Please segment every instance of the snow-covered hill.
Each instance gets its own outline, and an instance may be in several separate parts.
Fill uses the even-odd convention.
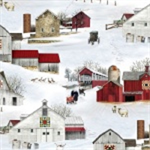
[[[91,17],[91,28],[79,29],[79,33],[66,36],[61,36],[54,39],[59,39],[62,41],[58,43],[40,45],[36,44],[29,45],[26,40],[23,40],[22,45],[22,49],[37,49],[41,52],[56,52],[60,54],[61,64],[60,74],[58,75],[30,71],[18,66],[0,62],[0,66],[8,77],[13,75],[21,77],[26,88],[26,90],[23,94],[26,99],[23,106],[15,107],[11,107],[5,106],[0,114],[0,125],[2,126],[7,124],[9,119],[19,119],[21,114],[29,114],[41,106],[41,101],[46,98],[49,102],[49,106],[55,103],[61,103],[65,104],[66,98],[70,91],[66,91],[66,89],[62,87],[67,81],[64,77],[64,70],[67,66],[72,69],[82,65],[87,60],[93,60],[94,62],[98,62],[103,66],[108,68],[112,64],[116,65],[120,68],[121,72],[128,71],[133,61],[147,57],[149,57],[150,51],[150,47],[148,43],[136,43],[128,44],[122,36],[122,31],[121,27],[105,31],[105,23],[111,23],[115,20],[120,19],[123,13],[133,13],[133,9],[146,6],[150,1],[146,0],[139,1],[135,0],[117,0],[117,6],[113,6],[114,1],[110,0],[110,5],[106,5],[106,2],[102,0],[101,4],[97,1],[90,2],[89,0],[84,3],[83,1],[59,0],[56,1],[52,0],[47,0],[43,1],[39,0],[27,0],[21,1],[17,0],[13,1],[15,4],[15,12],[10,12],[5,9],[0,7],[0,23],[11,32],[21,31],[22,33],[23,13],[32,13],[32,23],[35,23],[35,18],[42,13],[45,9],[49,9],[56,14],[60,11],[65,11],[69,14],[73,13],[77,10],[86,10],[87,14]],[[148,124],[150,124],[150,102],[141,102],[121,104],[115,104],[119,107],[128,109],[129,113],[129,117],[126,118],[122,117],[117,113],[113,114],[111,110],[114,104],[96,103],[96,94],[97,88],[86,91],[86,96],[80,96],[77,105],[68,105],[68,107],[72,108],[74,114],[83,118],[87,134],[86,140],[66,141],[67,145],[66,148],[71,149],[93,149],[92,144],[93,140],[100,134],[109,128],[111,128],[120,134],[124,138],[136,138],[136,121],[139,119],[145,120],[145,127],[148,131]],[[93,46],[88,44],[89,32],[93,30],[99,30],[100,44],[96,43]],[[50,78],[52,77],[57,82],[53,84],[36,82],[34,83],[30,80],[37,77]],[[1,140],[0,149],[11,149],[11,145],[7,143],[8,135],[1,135]],[[54,142],[42,145],[42,149],[47,149],[50,147],[55,148]]]

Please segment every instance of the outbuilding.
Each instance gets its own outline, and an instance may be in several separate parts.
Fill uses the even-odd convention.
[[[59,73],[59,65],[60,61],[59,54],[55,53],[50,54],[52,53],[40,53],[39,56],[39,71],[50,72]]]

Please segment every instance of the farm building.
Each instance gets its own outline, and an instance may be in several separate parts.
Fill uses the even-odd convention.
[[[122,16],[121,20],[124,22],[126,21],[134,15],[135,14],[128,13],[124,13]]]
[[[86,133],[84,126],[84,123],[81,117],[67,117],[65,121],[65,128],[66,136],[66,140],[82,139],[85,139]]]
[[[38,109],[29,115],[26,116],[21,119],[19,123],[18,123],[10,129],[9,134],[9,142],[12,142],[13,139],[16,139],[24,142],[28,142],[32,143],[37,142],[49,142],[62,141],[66,139],[68,140],[73,139],[80,139],[85,138],[85,133],[84,124],[81,118],[79,117],[67,117],[66,119],[57,113],[49,107],[48,107],[47,103],[48,101],[47,100],[43,100],[42,102],[42,106]]]
[[[9,33],[9,31],[4,28],[4,27],[0,25],[0,60],[3,61],[7,62],[11,62],[12,59],[11,54],[12,53],[12,49],[19,49],[21,48],[22,34],[20,33]]]
[[[90,17],[82,11],[76,14],[76,15],[72,17],[72,28],[75,29],[79,28],[90,27]]]
[[[45,37],[58,36],[59,34],[60,21],[59,20],[55,14],[49,10],[44,11],[41,15],[39,15],[36,19],[36,35],[34,36],[39,37]]]
[[[150,42],[150,18],[146,16],[149,14],[150,9],[150,5],[149,5],[147,6],[128,19],[123,25],[123,29],[122,27],[123,32],[123,36],[126,37],[126,41],[129,42],[135,42],[133,41],[140,42]]]
[[[123,101],[127,102],[131,101],[146,100],[150,100],[150,91],[149,93],[150,87],[150,70],[149,65],[146,65],[145,67],[145,71],[137,72],[124,72],[123,74],[124,86]]]
[[[39,71],[52,72],[58,73],[59,71],[59,65],[60,61],[59,54],[56,54],[52,53],[54,54],[46,53],[40,53],[39,56]]]
[[[93,142],[94,150],[125,150],[125,142],[123,138],[117,133],[115,132],[111,129],[110,129],[106,131],[97,137]]]
[[[84,67],[79,73],[78,79],[79,81],[80,82],[84,84],[92,84],[93,81],[96,85],[96,81],[104,81],[108,80],[108,76],[99,72],[93,70],[86,67]]]
[[[12,64],[14,64],[24,67],[38,68],[38,56],[39,58],[38,50],[12,50]]]
[[[23,105],[23,98],[24,100],[23,96],[22,96],[18,94],[13,92],[10,87],[6,79],[6,77],[3,71],[0,71],[0,96],[1,94],[0,99],[0,105],[9,105],[14,106]]]
[[[9,140],[11,143],[13,139],[17,139],[18,140],[32,143],[35,142],[49,142],[60,141],[65,140],[65,118],[64,118],[58,114],[49,107],[47,105],[47,100],[43,100],[42,102],[42,106],[38,109],[29,115],[23,120],[21,121],[12,128],[10,129],[9,136]]]

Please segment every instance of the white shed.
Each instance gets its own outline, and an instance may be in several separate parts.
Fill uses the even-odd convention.
[[[73,117],[67,117],[65,121],[65,128],[66,136],[66,140],[82,139],[85,139],[86,133],[86,131],[84,127],[84,123],[81,117],[77,117],[75,116]]]
[[[50,72],[59,73],[59,65],[60,61],[59,54],[51,53],[40,53],[39,56],[39,71]]]
[[[122,32],[123,30],[123,36],[127,38],[127,42],[128,40],[127,36],[129,35],[129,34],[134,36],[134,41],[135,41],[139,42],[139,38],[140,40],[140,42],[146,42],[150,42],[150,14],[149,16],[150,9],[150,5],[149,5],[145,7],[139,11],[125,22],[123,25]]]
[[[106,131],[100,135],[93,141],[94,149],[95,150],[125,150],[125,142],[121,136],[117,133],[115,132],[111,129],[110,129]]]
[[[3,71],[0,71],[0,86],[1,84],[0,89],[0,105],[9,105],[14,106],[23,105],[23,100],[24,100],[23,96],[19,95],[20,94],[15,93],[11,90],[7,81],[5,75]]]
[[[9,135],[9,142],[12,142],[13,139],[16,139],[21,141],[22,142],[28,142],[32,143],[39,142],[52,142],[65,140],[65,118],[64,118],[49,107],[47,105],[47,100],[43,100],[42,102],[42,106],[38,109],[29,115],[24,119],[17,124],[10,130]]]

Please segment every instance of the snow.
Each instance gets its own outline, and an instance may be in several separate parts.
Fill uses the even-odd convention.
[[[12,75],[21,77],[26,89],[23,94],[25,98],[24,105],[16,107],[14,106],[3,106],[3,112],[0,112],[0,125],[2,126],[6,125],[10,119],[20,119],[20,114],[30,114],[41,106],[43,99],[47,99],[49,107],[55,103],[66,104],[66,96],[70,94],[71,90],[61,87],[64,85],[72,85],[77,83],[68,83],[66,78],[64,78],[65,72],[65,68],[69,68],[74,69],[79,66],[82,66],[85,61],[92,60],[99,63],[104,67],[108,68],[112,65],[116,65],[120,70],[122,75],[123,71],[129,71],[132,62],[145,58],[150,56],[150,47],[149,43],[126,43],[124,37],[122,37],[122,28],[116,28],[105,31],[105,24],[114,22],[113,21],[121,18],[123,13],[133,13],[134,8],[141,8],[146,6],[150,1],[146,0],[117,0],[117,6],[113,6],[115,0],[110,0],[110,4],[106,6],[106,1],[102,1],[101,5],[98,1],[94,0],[92,5],[89,0],[85,3],[80,0],[76,1],[68,0],[45,0],[41,2],[41,0],[26,0],[20,1],[16,0],[12,0],[15,4],[15,12],[8,12],[4,7],[0,7],[0,24],[2,25],[11,32],[22,32],[23,16],[24,13],[32,13],[32,24],[35,23],[35,18],[39,16],[44,11],[48,9],[56,14],[61,11],[65,11],[68,14],[73,14],[75,11],[80,10],[86,11],[91,18],[91,28],[78,29],[78,34],[62,35],[59,37],[45,39],[53,39],[62,41],[49,44],[28,44],[26,38],[22,42],[22,49],[38,49],[40,52],[59,53],[61,61],[60,68],[60,74],[51,74],[27,70],[19,66],[13,65],[8,63],[0,62],[0,69],[4,70],[7,78]],[[150,124],[150,102],[120,103],[96,103],[96,91],[99,89],[97,87],[85,91],[86,96],[80,95],[78,102],[74,105],[66,105],[71,108],[75,116],[81,116],[84,122],[86,133],[86,140],[62,141],[62,143],[66,143],[65,149],[69,150],[74,149],[82,150],[86,149],[93,150],[93,142],[97,136],[110,128],[117,132],[123,139],[136,139],[136,124],[137,120],[145,120],[145,130],[148,130],[148,124]],[[94,45],[88,44],[89,32],[94,30],[99,32],[100,44],[96,43]],[[11,145],[8,142],[8,135],[0,134],[0,150],[11,149]],[[123,108],[127,109],[129,113],[129,117],[122,117],[117,113],[112,113],[112,108],[114,104],[119,108]],[[52,78],[57,82],[50,84],[47,82],[31,82],[31,79],[36,78],[42,78]],[[43,150],[52,149],[56,149],[56,145],[53,143],[41,143],[39,148]],[[29,37],[29,34],[24,34],[24,38]],[[64,32],[69,32],[69,30],[61,30]],[[137,147],[136,150],[141,149]]]

